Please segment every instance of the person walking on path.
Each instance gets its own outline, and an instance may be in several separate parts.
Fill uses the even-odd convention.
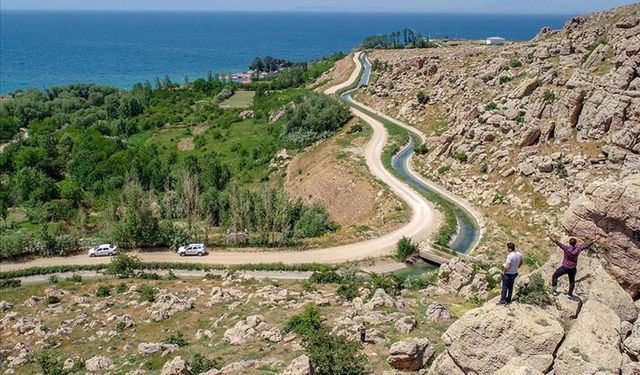
[[[507,245],[509,253],[507,256],[502,277],[502,287],[500,300],[496,305],[506,305],[512,302],[513,289],[516,277],[518,276],[518,269],[523,265],[523,257],[521,253],[517,251],[514,243],[510,242]]]
[[[358,330],[360,334],[360,341],[363,345],[366,341],[366,326],[364,322],[361,322],[363,323],[359,326]]]
[[[593,241],[577,246],[577,238],[570,238],[569,244],[564,244],[555,238],[547,231],[547,237],[556,245],[563,250],[564,253],[562,265],[558,268],[557,268],[552,277],[552,287],[554,296],[558,296],[557,287],[558,278],[566,274],[569,279],[569,288],[567,294],[569,297],[573,297],[573,293],[575,286],[575,280],[577,272],[577,263],[579,254],[583,251],[588,249],[600,240],[603,236],[597,235]]]

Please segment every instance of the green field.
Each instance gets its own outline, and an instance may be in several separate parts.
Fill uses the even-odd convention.
[[[230,108],[245,109],[251,107],[253,103],[253,98],[255,94],[255,91],[250,91],[238,90],[229,98],[221,103],[220,106],[222,108]]]

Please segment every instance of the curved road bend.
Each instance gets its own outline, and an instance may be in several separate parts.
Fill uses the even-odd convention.
[[[174,252],[137,252],[140,259],[147,262],[173,262],[218,264],[225,265],[259,263],[284,263],[291,264],[314,263],[341,263],[392,254],[399,239],[404,236],[420,240],[427,238],[439,227],[440,215],[422,195],[397,178],[383,166],[381,154],[387,141],[387,131],[381,122],[352,106],[351,111],[370,125],[374,131],[365,148],[365,158],[371,174],[382,181],[412,209],[412,215],[410,221],[402,227],[374,239],[356,243],[327,248],[298,251],[268,251],[210,252],[206,257],[178,257]],[[39,258],[25,262],[0,264],[0,271],[6,271],[38,266],[109,263],[109,257],[90,258],[83,254],[66,257]],[[358,78],[362,65],[359,60],[361,53],[359,52],[353,56],[356,67],[347,81],[327,89],[326,94],[333,94],[344,88],[351,86]]]
[[[353,99],[350,91],[341,94],[341,99],[353,107],[358,108],[370,114],[374,114],[403,128],[407,129],[414,137],[395,155],[392,161],[392,166],[402,177],[408,183],[415,189],[423,193],[435,194],[452,204],[458,225],[458,232],[450,245],[451,249],[459,253],[468,254],[476,247],[484,232],[484,220],[481,214],[467,201],[455,195],[436,183],[423,177],[413,169],[412,165],[414,138],[418,138],[421,144],[427,140],[424,134],[415,128]],[[371,66],[367,56],[361,57],[359,54],[356,62],[356,67],[363,66],[364,70],[358,86],[367,85],[371,71]]]

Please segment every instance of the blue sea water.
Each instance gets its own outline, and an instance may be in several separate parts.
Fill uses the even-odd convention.
[[[0,94],[30,87],[45,88],[56,85],[78,82],[94,82],[128,88],[135,83],[167,74],[175,81],[182,81],[185,75],[192,79],[206,75],[209,70],[218,73],[245,71],[255,56],[270,55],[295,61],[309,60],[329,55],[337,51],[349,52],[367,35],[387,33],[409,27],[427,36],[478,39],[497,35],[513,40],[526,40],[532,38],[543,25],[559,29],[571,15],[485,15],[394,13],[390,14],[370,13],[262,13],[240,12],[68,12],[0,11]]]

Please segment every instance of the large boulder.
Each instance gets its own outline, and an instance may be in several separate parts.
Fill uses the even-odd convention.
[[[313,375],[314,371],[310,361],[310,358],[306,355],[301,355],[293,360],[283,371],[280,375]]]
[[[432,374],[445,375],[461,373],[472,373],[480,375],[490,375],[508,365],[529,367],[546,373],[553,363],[553,355],[564,335],[564,328],[550,313],[538,307],[521,304],[514,304],[507,307],[497,306],[489,303],[480,308],[469,311],[449,327],[442,337],[446,350],[439,357],[433,367]]]
[[[392,345],[389,352],[388,363],[396,369],[408,371],[415,371],[419,370],[430,360],[434,353],[434,348],[427,339],[420,339],[418,340],[397,342]]]
[[[114,368],[114,363],[110,358],[102,356],[95,356],[85,361],[85,367],[88,373],[99,373],[106,372]]]
[[[615,312],[607,306],[595,300],[588,300],[584,305],[578,317],[568,333],[564,341],[558,350],[554,365],[554,375],[592,374],[607,375],[619,375],[623,359],[619,349],[621,337],[619,332],[620,320]]]
[[[179,355],[170,361],[166,362],[161,371],[161,375],[192,375],[188,368],[186,363]]]
[[[635,323],[631,331],[631,335],[624,340],[623,344],[623,348],[626,353],[636,358],[640,358],[640,318]]]
[[[587,187],[582,197],[574,201],[563,217],[563,225],[569,233],[579,236],[592,236],[596,233],[607,235],[604,245],[605,249],[600,253],[609,265],[608,270],[615,279],[629,292],[633,295],[640,294],[640,174],[635,174],[627,177],[620,181],[612,180],[602,180],[594,182]]]
[[[521,99],[531,94],[538,86],[538,78],[527,78],[520,83],[509,95],[509,98],[514,99]]]

